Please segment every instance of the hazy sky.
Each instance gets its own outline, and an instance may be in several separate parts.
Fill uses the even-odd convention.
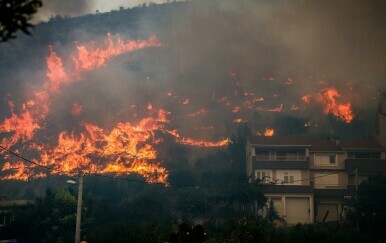
[[[43,0],[43,7],[39,11],[36,17],[36,21],[43,21],[47,20],[52,16],[60,15],[63,16],[71,16],[71,17],[83,15],[96,12],[97,9],[100,12],[107,12],[122,7],[126,8],[133,7],[146,3],[150,3],[150,2],[159,4],[161,3],[172,2],[172,0],[114,0],[107,1],[105,0],[68,0],[64,1],[60,0]]]
[[[112,9],[117,9],[121,6],[126,7],[124,8],[136,6],[145,3],[150,3],[148,2],[159,3],[164,3],[168,1],[166,0],[153,0],[149,1],[143,0],[113,0],[109,1],[103,0],[91,0],[91,1],[93,4],[94,11],[97,9],[102,12],[110,11]]]

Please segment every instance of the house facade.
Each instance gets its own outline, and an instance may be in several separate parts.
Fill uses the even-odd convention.
[[[386,164],[385,149],[376,140],[357,140],[353,139],[337,141],[323,140],[311,140],[297,136],[275,136],[271,137],[251,136],[247,143],[247,177],[256,180],[261,180],[261,189],[268,200],[272,200],[281,218],[288,224],[320,222],[332,221],[337,222],[345,219],[345,204],[355,193],[356,183],[358,185],[372,175],[385,174],[386,170]]]
[[[314,221],[314,200],[312,183],[306,179],[310,177],[310,143],[300,137],[270,137],[254,136],[249,139],[247,143],[247,177],[254,179],[258,179],[263,182],[261,188],[262,191],[268,199],[273,201],[280,217],[288,223],[295,223],[299,222],[306,223],[310,223]]]

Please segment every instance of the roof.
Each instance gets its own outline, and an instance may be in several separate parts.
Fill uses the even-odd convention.
[[[260,145],[279,146],[310,146],[310,141],[304,137],[300,136],[250,136],[249,139],[250,143],[256,145]]]
[[[343,139],[345,140],[340,140],[340,142],[339,143],[342,148],[346,150],[372,150],[381,151],[386,150],[374,140],[370,139]]]
[[[336,143],[336,142],[328,140],[324,140],[320,141],[312,141],[310,149],[310,151],[330,152],[335,151],[333,152],[339,151],[343,151]]]
[[[32,204],[33,204],[34,201],[32,200],[3,200],[5,201],[0,201],[0,207],[5,207],[22,206],[26,206]]]
[[[386,148],[382,147],[376,140],[370,139],[360,139],[356,138],[344,139],[335,141],[325,140],[312,140],[303,136],[277,136],[249,136],[249,142],[254,145],[269,146],[291,146],[306,147],[310,147],[310,151],[333,152],[337,152],[345,150],[353,150],[376,151],[386,151]]]

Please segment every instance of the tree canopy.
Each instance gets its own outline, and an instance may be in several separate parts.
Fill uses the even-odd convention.
[[[0,42],[5,42],[11,39],[16,38],[15,34],[19,29],[26,34],[30,35],[29,29],[33,27],[33,26],[30,22],[33,16],[42,5],[42,0],[0,0]]]

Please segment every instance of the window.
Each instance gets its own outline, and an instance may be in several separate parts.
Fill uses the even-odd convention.
[[[289,174],[288,172],[284,172],[284,182],[287,183],[291,183],[291,185],[294,181],[294,177],[293,175],[289,175]]]
[[[259,160],[269,160],[269,151],[265,150],[257,150],[255,151],[256,155],[256,159]]]
[[[336,166],[337,164],[337,158],[336,154],[317,154],[319,155],[315,155],[315,162],[314,160],[315,165],[322,166]]]
[[[256,169],[255,174],[256,179],[265,180],[270,180],[271,178],[271,171],[267,170],[257,170]]]
[[[302,185],[302,181],[301,180],[302,178],[301,173],[302,175],[301,170],[276,170],[276,178],[274,179],[277,179],[279,183],[283,183],[283,185]]]
[[[305,160],[305,151],[303,150],[286,150],[282,151],[276,151],[276,160],[290,160],[294,161]]]
[[[335,155],[331,155],[329,156],[330,160],[330,164],[335,164],[336,162],[336,156]]]

